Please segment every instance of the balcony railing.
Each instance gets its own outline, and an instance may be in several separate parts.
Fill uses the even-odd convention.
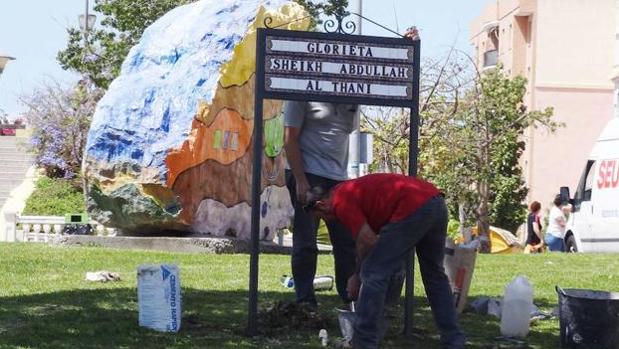
[[[484,59],[483,66],[484,68],[493,67],[497,65],[498,61],[498,51],[496,50],[489,50],[491,51],[486,51],[484,54]]]

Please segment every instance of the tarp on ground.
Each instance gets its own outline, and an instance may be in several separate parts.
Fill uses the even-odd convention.
[[[519,242],[517,237],[513,234],[510,231],[493,226],[490,227],[491,254],[503,254],[522,253],[523,249]],[[472,227],[472,234],[476,236],[477,234],[477,227]]]

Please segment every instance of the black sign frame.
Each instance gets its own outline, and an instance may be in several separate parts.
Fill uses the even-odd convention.
[[[249,287],[248,318],[247,335],[252,336],[258,335],[258,292],[260,221],[260,188],[261,184],[264,128],[263,121],[263,99],[270,99],[308,101],[317,101],[333,103],[388,106],[410,108],[409,157],[409,176],[416,176],[418,165],[419,101],[420,79],[420,40],[412,40],[404,38],[397,38],[355,35],[340,33],[327,33],[296,31],[268,28],[258,28],[256,46],[256,63],[254,113],[253,160],[251,194],[252,203],[251,220],[250,264]],[[333,41],[348,43],[371,44],[383,46],[399,46],[412,48],[412,59],[408,64],[412,65],[413,72],[410,99],[395,99],[391,97],[371,97],[337,96],[304,92],[296,92],[268,91],[265,85],[265,67],[267,52],[267,38],[272,36],[280,38]],[[406,290],[404,332],[408,337],[412,335],[413,282],[414,252],[407,258],[406,273]],[[382,82],[381,78],[375,81]]]
[[[418,105],[419,92],[415,93],[415,87],[418,91],[420,56],[420,41],[401,38],[382,37],[344,34],[283,30],[267,28],[259,28],[257,32],[256,81],[256,97],[266,99],[309,101],[316,101],[336,103],[389,106],[411,108],[413,104]],[[376,45],[387,48],[394,46],[412,49],[412,56],[409,61],[403,61],[380,59],[375,59],[374,62],[380,62],[393,65],[404,65],[408,63],[413,72],[411,79],[411,97],[407,99],[394,99],[394,97],[387,97],[381,98],[372,96],[356,97],[328,95],[326,91],[324,94],[312,93],[307,91],[291,92],[269,91],[265,85],[266,74],[278,75],[270,72],[266,68],[266,55],[274,55],[267,48],[267,39],[277,39],[310,40],[360,44],[365,45]],[[329,58],[317,55],[314,57],[332,61],[342,61],[342,55]],[[342,77],[335,77],[328,73],[323,73],[324,80],[343,79],[349,80]],[[382,78],[365,78],[360,80],[381,82],[389,80]],[[361,58],[350,57],[349,62],[366,62]],[[291,54],[290,57],[307,57],[307,55]],[[305,74],[294,74],[298,77],[312,77]],[[357,81],[350,77],[352,81]]]

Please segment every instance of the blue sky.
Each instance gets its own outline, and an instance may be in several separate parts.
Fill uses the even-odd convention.
[[[77,74],[63,71],[56,60],[56,53],[66,46],[67,36],[66,27],[77,26],[77,16],[84,11],[85,0],[21,0],[19,1],[4,1],[0,11],[0,53],[8,54],[18,59],[8,64],[0,79],[0,107],[12,117],[19,115],[23,108],[18,99],[19,95],[29,92],[46,81],[56,80],[62,82],[70,83],[78,79]],[[493,0],[363,0],[363,15],[395,30],[399,24],[400,31],[414,24],[421,30],[422,48],[422,56],[442,55],[452,44],[463,50],[469,50],[468,37],[468,27],[472,19],[480,13],[484,5]],[[363,33],[369,35],[390,36],[390,34],[368,22],[363,22]],[[352,3],[358,0],[348,0]]]

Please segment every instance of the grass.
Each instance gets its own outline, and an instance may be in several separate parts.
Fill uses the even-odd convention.
[[[56,247],[34,244],[0,244],[0,348],[283,348],[320,348],[316,331],[283,331],[274,336],[249,339],[243,335],[246,323],[247,290],[249,262],[248,255],[216,255],[117,250],[89,247]],[[542,310],[549,311],[556,305],[557,297],[553,287],[558,284],[567,288],[587,288],[616,291],[619,278],[619,259],[616,255],[568,254],[544,254],[540,255],[478,255],[470,297],[484,296],[499,297],[506,284],[517,275],[525,274],[535,286],[535,302]],[[137,326],[136,266],[147,263],[176,263],[180,265],[183,303],[183,323],[179,334],[158,333]],[[290,274],[288,255],[262,255],[260,259],[260,304],[277,300],[293,300],[293,293],[279,284],[281,274]],[[499,320],[493,317],[466,313],[460,319],[469,340],[469,348],[494,348],[494,338],[499,335]],[[414,348],[440,348],[418,274],[415,287],[416,303]],[[558,319],[535,322],[527,339],[531,348],[558,348]],[[334,291],[319,294],[320,309],[334,319],[328,333],[338,335],[333,307],[340,305]],[[120,272],[124,280],[117,283],[91,283],[84,280],[85,272],[105,270]],[[383,344],[382,348],[409,348],[410,344],[395,332],[402,324],[396,323]],[[319,256],[318,274],[332,274],[332,258],[327,255]]]

